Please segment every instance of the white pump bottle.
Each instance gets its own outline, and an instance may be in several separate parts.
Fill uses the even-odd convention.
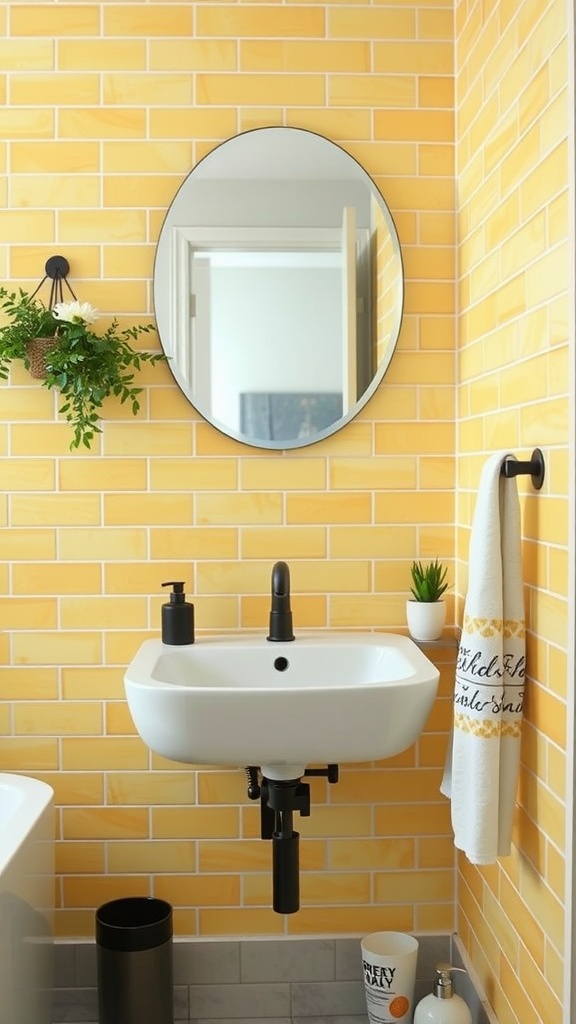
[[[438,963],[435,968],[437,976],[434,981],[433,992],[425,997],[417,1004],[412,1024],[472,1024],[472,1016],[469,1008],[463,998],[453,992],[452,979],[452,971],[464,969],[455,967],[447,963]]]

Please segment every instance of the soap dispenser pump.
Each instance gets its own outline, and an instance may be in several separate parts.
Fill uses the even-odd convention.
[[[162,642],[169,645],[186,645],[194,643],[194,606],[186,601],[183,581],[169,581],[162,584],[162,586],[171,586],[173,589],[170,595],[170,601],[162,605],[161,612]]]
[[[461,971],[466,974],[463,968],[457,968],[448,963],[438,963],[435,968],[436,974],[433,987],[433,993],[426,996],[417,1004],[412,1024],[472,1024],[472,1016],[469,1008],[463,998],[453,992],[452,977],[452,971]]]

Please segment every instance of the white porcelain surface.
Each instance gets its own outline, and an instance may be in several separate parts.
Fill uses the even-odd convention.
[[[435,602],[425,602],[409,599],[406,603],[407,624],[411,635],[416,641],[433,641],[441,638],[446,620],[446,604],[442,599]]]
[[[195,764],[268,765],[352,762],[388,758],[407,748],[422,731],[436,694],[439,672],[409,637],[391,634],[313,633],[298,635],[294,642],[270,643],[264,637],[233,635],[216,638],[200,638],[192,646],[170,647],[157,640],[145,641],[126,670],[125,685],[128,704],[139,735],[153,751],[175,760]]]
[[[53,789],[36,778],[0,772],[0,1024],[46,1024],[51,1020],[52,984],[52,934],[54,898],[54,830]]]

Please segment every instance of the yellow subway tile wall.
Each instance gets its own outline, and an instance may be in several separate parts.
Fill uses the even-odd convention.
[[[150,318],[154,247],[168,203],[194,163],[231,134],[266,124],[288,124],[328,135],[365,166],[388,201],[401,238],[406,278],[404,321],[398,349],[384,383],[358,418],[335,437],[290,454],[247,449],[206,425],[177,390],[166,367],[145,368],[140,417],[110,402],[92,452],[72,453],[57,401],[18,366],[0,387],[0,456],[6,497],[0,504],[0,691],[9,711],[0,751],[1,768],[37,775],[54,785],[57,805],[57,930],[61,936],[93,936],[95,906],[115,896],[148,893],[171,899],[180,935],[359,933],[382,928],[438,932],[458,927],[502,1024],[557,1024],[561,1014],[565,784],[569,458],[567,450],[568,280],[567,136],[569,119],[566,2],[422,0],[288,5],[281,3],[4,3],[0,20],[0,59],[6,103],[0,110],[0,280],[35,289],[49,255],[65,254],[78,297],[128,322]],[[259,838],[258,810],[247,802],[243,774],[226,767],[179,766],[149,753],[137,736],[124,703],[123,670],[141,640],[158,634],[163,578],[186,578],[200,631],[267,629],[270,566],[278,557],[291,560],[296,627],[403,629],[411,559],[441,556],[450,565],[452,619],[462,611],[469,529],[481,463],[495,446],[529,451],[538,444],[547,450],[547,481],[538,497],[522,482],[529,635],[530,683],[514,854],[487,872],[460,863],[457,909],[453,897],[454,854],[448,805],[438,792],[450,724],[455,651],[449,645],[433,652],[441,671],[439,698],[419,743],[388,763],[344,766],[337,787],[312,779],[313,814],[302,822],[302,910],[286,920],[270,911],[270,850]],[[455,142],[459,209],[459,377],[457,381]]]
[[[58,413],[58,399],[18,366],[0,387],[1,467],[8,498],[0,550],[7,567],[0,607],[5,638],[0,685],[11,710],[0,750],[1,768],[42,776],[55,787],[57,806],[57,930],[61,936],[93,936],[95,907],[116,896],[150,892],[173,901],[178,934],[205,935],[347,933],[390,927],[439,932],[454,927],[453,854],[446,802],[438,792],[449,724],[449,693],[454,650],[450,645],[433,653],[444,673],[440,696],[421,743],[389,763],[344,766],[337,787],[313,780],[311,818],[302,820],[302,911],[285,920],[271,910],[271,850],[259,837],[259,809],[248,802],[243,771],[172,764],[151,754],[137,735],[124,700],[123,669],[142,640],[159,634],[163,579],[185,578],[200,632],[268,628],[270,568],[278,557],[291,561],[295,627],[404,629],[411,559],[441,556],[453,567],[455,347],[453,69],[452,10],[447,2],[291,5],[272,3],[8,4],[0,53],[9,102],[0,112],[4,196],[0,253],[3,281],[33,291],[51,254],[66,255],[77,297],[128,323],[150,319],[155,244],[170,200],[198,158],[241,129],[283,123],[327,134],[364,165],[381,189],[396,219],[406,262],[406,303],[402,337],[386,382],[358,419],[335,437],[292,453],[258,451],[224,437],[204,422],[177,390],[167,367],[145,368],[140,417],[110,401],[92,451],[69,452],[70,430]]]
[[[569,465],[574,456],[569,428],[569,305],[574,299],[567,245],[575,242],[567,208],[570,177],[567,145],[574,101],[568,87],[568,5],[560,0],[485,3],[463,0],[456,7],[457,174],[459,182],[460,343],[457,550],[461,593],[465,588],[469,528],[481,463],[493,448],[508,448],[527,458],[536,445],[546,451],[547,469],[543,491],[534,492],[529,481],[519,483],[523,518],[528,670],[518,803],[512,853],[493,867],[478,870],[463,857],[459,861],[458,929],[499,1018],[505,1024],[564,1024],[571,1012],[563,1003],[566,913],[565,907],[566,839],[572,828],[566,810],[566,773],[569,624],[569,559],[574,560],[573,538],[569,541]]]

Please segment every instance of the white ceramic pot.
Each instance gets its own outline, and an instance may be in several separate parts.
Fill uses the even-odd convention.
[[[436,640],[441,638],[446,618],[446,605],[444,601],[424,602],[409,599],[406,603],[406,612],[408,628],[413,640]]]

